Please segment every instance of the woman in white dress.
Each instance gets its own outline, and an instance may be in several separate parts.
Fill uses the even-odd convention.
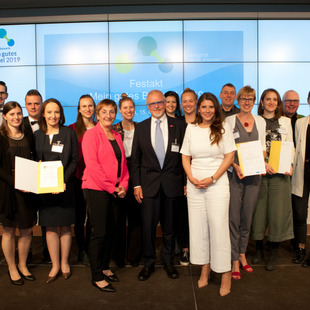
[[[190,241],[190,255],[192,264],[202,265],[201,275],[198,284],[199,289],[207,285],[211,269],[218,273],[222,273],[222,281],[219,293],[224,296],[230,293],[231,283],[231,251],[229,231],[229,203],[230,195],[228,178],[226,172],[233,161],[234,155],[236,149],[231,129],[223,122],[218,100],[212,93],[204,93],[199,97],[197,108],[197,117],[193,124],[188,124],[181,151],[184,169],[187,175],[188,180],[187,185],[187,193],[189,217]]]

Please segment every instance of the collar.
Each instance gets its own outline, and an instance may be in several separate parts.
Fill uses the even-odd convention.
[[[161,120],[163,122],[165,122],[167,119],[166,113],[164,113],[162,117],[158,119]],[[156,118],[152,116],[151,118],[152,122],[154,122],[155,123],[157,119],[158,118]]]
[[[34,121],[38,122],[39,121],[32,118],[33,117],[28,116],[29,121],[30,123]]]

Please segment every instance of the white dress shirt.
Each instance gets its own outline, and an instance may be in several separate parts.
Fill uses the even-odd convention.
[[[28,116],[29,122],[32,129],[32,131],[33,133],[38,130],[39,130],[39,125],[40,124],[36,123],[32,125],[31,122],[34,121],[38,121],[32,118],[33,117]]]

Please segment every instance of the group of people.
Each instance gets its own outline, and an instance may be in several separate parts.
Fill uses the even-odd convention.
[[[309,117],[301,118],[297,113],[299,98],[295,91],[286,91],[282,100],[276,89],[265,89],[259,101],[257,115],[251,114],[257,95],[251,86],[243,86],[238,92],[232,84],[225,84],[220,92],[221,106],[215,94],[205,92],[199,98],[193,89],[186,88],[180,98],[175,91],[164,93],[155,89],[148,93],[146,101],[151,117],[139,123],[134,122],[135,104],[132,98],[122,93],[118,108],[113,100],[105,99],[96,104],[90,95],[82,95],[78,104],[77,121],[68,127],[64,126],[65,118],[61,102],[52,98],[43,102],[39,91],[33,90],[27,92],[25,106],[29,115],[23,119],[21,106],[13,100],[4,104],[8,96],[6,84],[0,81],[0,123],[0,184],[1,190],[0,207],[0,222],[3,227],[2,247],[8,266],[8,273],[12,284],[22,285],[24,280],[35,281],[26,264],[31,241],[31,229],[36,223],[38,209],[39,223],[46,231],[46,243],[52,264],[47,283],[53,282],[60,275],[67,279],[72,275],[68,261],[71,245],[71,224],[75,226],[80,261],[89,261],[93,286],[104,292],[115,292],[114,283],[120,280],[110,268],[110,259],[114,259],[118,267],[123,267],[127,261],[133,266],[138,266],[143,257],[143,268],[138,275],[138,281],[147,281],[155,270],[156,255],[155,240],[158,222],[161,226],[163,246],[162,253],[163,264],[169,278],[175,279],[180,276],[174,265],[176,243],[181,251],[180,260],[181,265],[195,264],[202,265],[198,288],[207,287],[211,271],[223,274],[219,294],[223,297],[231,292],[231,279],[241,280],[240,268],[247,272],[254,272],[247,261],[246,254],[249,238],[256,240],[256,252],[252,259],[253,264],[261,263],[266,256],[264,242],[267,228],[269,253],[265,269],[271,271],[276,268],[279,242],[292,239],[296,250],[295,263],[302,263],[304,267],[310,266],[310,259],[305,259],[308,198],[310,190],[309,170],[310,166]],[[38,195],[14,189],[14,172],[15,156],[41,161],[61,160],[64,170],[64,192]],[[266,174],[245,177],[236,152],[238,143],[260,141]],[[277,173],[268,162],[272,141],[287,141],[296,143],[295,157],[292,155],[291,168],[283,174]],[[15,263],[15,228],[20,230],[18,245],[19,261]],[[122,116],[122,121],[114,125],[118,109]],[[236,99],[240,108],[233,105]],[[84,222],[87,230],[84,236]]]

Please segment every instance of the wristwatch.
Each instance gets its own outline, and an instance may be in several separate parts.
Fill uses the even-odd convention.
[[[211,176],[212,182],[214,184],[216,184],[217,180],[213,178],[215,177]]]

